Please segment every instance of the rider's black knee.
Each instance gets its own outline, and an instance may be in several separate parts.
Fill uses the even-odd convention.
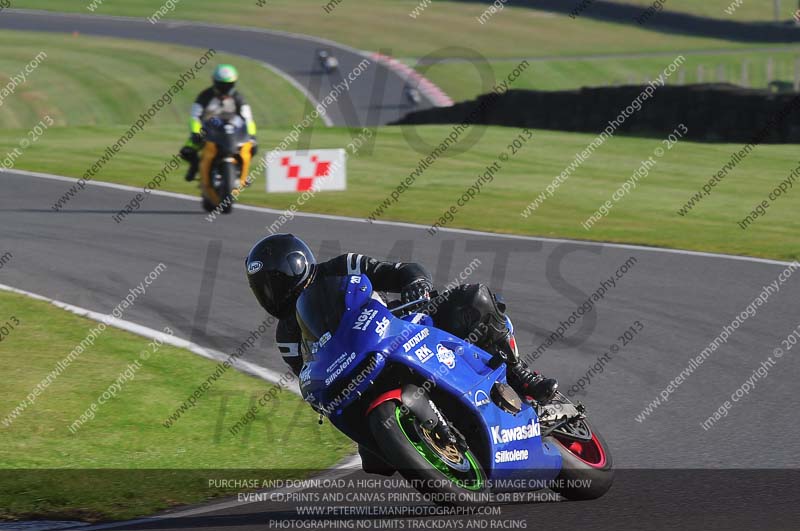
[[[485,284],[467,284],[461,285],[441,293],[433,299],[435,310],[430,314],[436,326],[472,343],[486,351],[494,354],[499,345],[504,344],[509,333],[505,317],[506,306]]]

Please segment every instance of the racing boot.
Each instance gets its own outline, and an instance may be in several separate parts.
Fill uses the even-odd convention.
[[[198,171],[199,163],[195,162],[191,162],[185,176],[185,181],[190,182],[194,180]]]
[[[194,180],[199,166],[199,157],[197,149],[187,145],[182,147],[179,153],[181,158],[189,163],[189,168],[185,176],[185,180],[188,182]]]
[[[535,371],[530,371],[519,356],[515,338],[510,332],[504,340],[499,341],[486,351],[494,356],[493,360],[496,365],[502,362],[506,364],[506,369],[507,382],[522,399],[528,401],[532,399],[541,405],[545,405],[553,399],[558,389],[558,383],[556,379],[546,377]]]
[[[506,365],[507,382],[523,400],[533,399],[540,405],[545,405],[553,399],[558,389],[558,383],[556,379],[546,377],[535,371],[530,371],[520,357],[515,337],[513,331],[513,326],[510,320],[506,315],[507,335],[497,343],[493,353],[498,357],[502,358]]]
[[[511,365],[507,365],[507,380],[509,385],[524,399],[531,398],[541,405],[546,405],[554,398],[558,388],[558,383],[556,379],[546,377],[535,371],[529,371],[521,362]]]

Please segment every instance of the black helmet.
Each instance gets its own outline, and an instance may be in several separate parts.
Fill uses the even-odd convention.
[[[305,286],[312,280],[315,272],[316,264],[313,254],[307,245],[300,239],[290,234],[277,234],[262,239],[251,249],[246,259],[247,274],[250,286],[259,303],[270,314],[279,318],[288,318],[294,310],[296,299]]]

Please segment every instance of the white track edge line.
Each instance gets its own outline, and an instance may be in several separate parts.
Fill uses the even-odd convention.
[[[182,19],[164,19],[164,25],[191,26],[259,33],[308,41],[336,47],[358,55],[364,55],[368,52],[342,43],[321,37],[293,32],[246,26],[240,26]],[[147,22],[146,18],[122,16],[90,14],[75,12],[63,12],[35,9],[10,8],[7,12],[29,15],[68,18],[99,19],[135,22]]]
[[[0,291],[5,291],[45,302],[74,314],[141,336],[151,340],[157,340],[174,347],[181,348],[215,361],[223,361],[229,356],[217,350],[204,348],[195,343],[123,319],[90,310],[5,284],[0,284]],[[257,501],[228,501],[141,519],[90,526],[83,526],[61,529],[80,529],[84,531],[104,529],[174,518],[178,518],[207,513],[253,503],[260,503]],[[241,371],[278,385],[282,377],[279,373],[246,361],[235,360],[231,365]],[[361,459],[357,454],[349,457],[329,470],[323,477],[360,467]],[[291,392],[299,396],[300,392],[295,388],[288,388]]]
[[[253,60],[283,79],[299,91],[312,103],[314,108],[318,107],[320,103],[310,92],[307,88],[302,85],[298,81],[283,70],[268,62],[260,59],[254,59],[244,55],[226,51],[225,53],[229,53]],[[141,21],[146,19],[139,19],[131,17],[114,17],[98,15],[88,15],[77,13],[71,13],[82,18],[105,18]],[[21,14],[35,15],[43,13],[42,11],[30,10],[21,10],[12,9],[11,12],[17,12]],[[327,114],[320,115],[326,127],[331,127],[335,124]],[[43,12],[49,15],[61,13],[55,12]],[[234,26],[219,26],[232,29],[237,28]],[[155,41],[143,40],[146,42],[161,42],[167,44],[162,41]],[[127,39],[123,38],[123,40],[132,40],[136,41],[142,39]],[[178,46],[190,47],[179,43]],[[209,24],[212,28],[217,25]],[[353,52],[361,54],[358,50]],[[98,36],[100,39],[104,36]]]
[[[256,503],[263,503],[259,500],[253,501],[244,501],[231,500],[209,504],[205,506],[165,513],[159,515],[132,520],[85,526],[67,528],[62,531],[70,529],[85,531],[97,531],[125,526],[144,524],[173,519],[195,516]],[[359,455],[354,455],[328,470],[326,473],[312,478],[318,480],[335,479],[342,475],[349,473],[354,469],[360,468],[361,462]],[[306,487],[289,487],[256,491],[255,492],[262,493],[266,492],[285,493],[302,491],[312,486],[310,480]]]
[[[0,290],[26,296],[33,299],[46,302],[76,315],[100,322],[104,322],[108,325],[153,340],[157,340],[175,347],[185,349],[206,358],[220,362],[228,358],[226,354],[213,349],[208,349],[187,340],[170,335],[130,321],[115,318],[111,315],[96,312],[31,292],[0,283]],[[233,500],[209,505],[141,519],[90,526],[84,525],[62,529],[78,529],[85,531],[106,529],[167,519],[191,516],[259,502],[260,501],[237,501]],[[236,359],[231,365],[244,372],[275,384],[280,384],[283,377],[279,373],[252,363]],[[349,457],[326,472],[320,479],[338,475],[361,466],[360,456],[355,455]],[[289,391],[299,396],[300,391],[290,386]],[[304,489],[277,489],[277,491],[290,490],[306,490]],[[274,489],[261,492],[274,492]]]
[[[182,19],[165,19],[164,24],[168,26],[191,26],[236,31],[260,33],[316,43],[338,48],[368,59],[373,59],[372,52],[358,49],[349,45],[321,37],[293,32],[246,26],[238,26],[226,24],[218,24],[200,21],[193,21]],[[142,22],[147,20],[146,18],[78,13],[74,12],[60,12],[43,10],[11,8],[8,12],[30,15],[69,17],[87,19],[100,19],[135,22]],[[405,77],[397,69],[385,63],[381,63],[386,69],[391,71],[405,81]],[[319,105],[315,98],[311,97],[307,90],[301,89],[314,104],[314,108]],[[326,115],[321,116],[329,128],[334,125]],[[431,103],[438,106],[432,97],[426,95]]]
[[[264,67],[270,70],[277,75],[285,80],[291,85],[298,90],[313,104],[313,108],[315,109],[320,106],[320,102],[312,95],[308,89],[299,83],[296,79],[292,77],[286,72],[273,65],[272,64],[262,60],[255,60],[261,63]],[[320,116],[324,124],[328,127],[333,127],[334,123],[327,113],[322,113]],[[235,55],[242,55],[240,54],[232,54]],[[248,56],[241,56],[246,58]]]
[[[187,340],[129,321],[116,318],[111,315],[97,312],[24,290],[0,283],[0,290],[27,296],[34,299],[46,302],[77,315],[83,317],[153,340],[157,340],[169,345],[189,351],[211,360],[221,362],[229,358],[229,355],[217,350],[206,348]],[[235,359],[231,361],[231,365],[242,372],[252,375],[275,384],[280,384],[282,377],[280,373],[244,360]],[[290,391],[297,395],[301,394],[297,388],[289,387]]]
[[[549,243],[565,243],[593,247],[606,247],[649,252],[664,253],[749,262],[780,266],[788,266],[795,262],[762,258],[661,247],[582,240],[496,233],[446,227],[439,230],[444,233],[464,234],[477,236]],[[305,212],[295,212],[294,217],[322,219],[357,223],[370,223],[367,219],[336,215]],[[16,174],[67,182],[78,182],[77,178],[18,169],[8,169],[0,173]],[[85,181],[90,185],[141,193],[142,188],[100,181]],[[284,215],[285,211],[264,207],[236,203],[236,209],[279,215]],[[376,220],[372,224],[428,230],[429,226],[406,222]],[[151,194],[198,202],[198,197],[186,194],[156,190],[152,190]]]

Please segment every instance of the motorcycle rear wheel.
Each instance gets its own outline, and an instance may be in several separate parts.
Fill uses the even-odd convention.
[[[544,438],[544,442],[549,442],[559,450],[562,458],[562,469],[554,483],[551,489],[569,500],[585,500],[596,499],[604,495],[612,486],[614,473],[612,457],[607,444],[600,434],[583,421],[590,434],[589,439],[573,437],[555,431],[553,435]]]
[[[397,402],[385,402],[374,409],[369,416],[370,429],[385,459],[427,499],[441,505],[470,505],[487,502],[488,496],[486,475],[477,459],[470,450],[463,451],[452,445],[440,445],[429,431],[423,428],[411,412],[406,412]]]

